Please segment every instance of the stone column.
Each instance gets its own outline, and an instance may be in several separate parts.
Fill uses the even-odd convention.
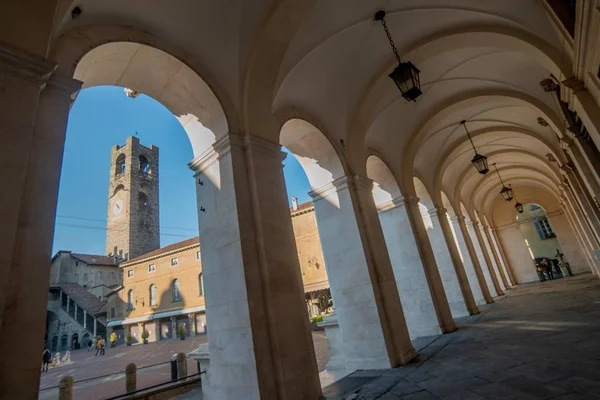
[[[595,260],[593,250],[589,243],[587,238],[573,209],[566,198],[566,195],[563,191],[560,201],[562,209],[564,210],[570,225],[575,234],[586,260],[588,267],[593,274],[598,275],[599,271]]]
[[[454,271],[460,287],[463,297],[464,303],[470,315],[474,315],[479,313],[479,311],[474,297],[463,261],[463,257],[458,247],[457,238],[450,223],[450,219],[445,208],[438,207],[438,208],[429,211],[432,218],[436,218],[441,228],[446,244],[448,250],[454,267]]]
[[[55,64],[45,59],[0,43],[0,83],[2,88],[0,96],[0,178],[4,190],[0,191],[0,219],[2,226],[0,233],[0,333],[3,328],[2,322],[5,305],[5,299],[9,286],[13,252],[19,220],[19,216],[25,184],[27,167],[40,93],[55,68]]]
[[[600,199],[600,185],[598,182],[596,174],[591,168],[585,157],[580,150],[581,143],[578,139],[576,144],[572,137],[564,136],[560,140],[561,146],[570,157],[575,167],[580,174],[580,177],[584,186],[593,198],[594,197],[598,202]],[[594,207],[595,216],[598,218],[599,214],[598,208]],[[567,135],[572,135],[567,129]]]
[[[155,341],[159,341],[161,340],[162,332],[161,333],[160,319],[159,319],[155,320],[154,328],[155,330]]]
[[[504,295],[503,289],[498,277],[496,270],[495,262],[491,255],[491,250],[488,243],[484,232],[484,228],[480,223],[474,222],[475,231],[478,236],[483,254],[484,257],[489,270],[490,276],[491,278],[497,293],[499,296]]]
[[[347,369],[377,369],[394,367],[407,363],[415,357],[416,353],[410,341],[387,248],[372,195],[372,180],[360,177],[342,177],[329,184],[310,193],[313,200],[329,283],[339,322]]]
[[[467,221],[466,225],[468,232],[473,244],[481,269],[482,274],[485,279],[486,287],[488,288],[491,297],[495,297],[499,295],[496,290],[496,285],[494,285],[493,281],[488,264],[488,259],[486,259],[485,254],[481,245],[480,237],[480,233],[478,229],[478,223],[475,221]]]
[[[573,167],[566,164],[561,165],[561,171],[566,178],[571,189],[581,208],[584,217],[589,225],[596,243],[600,242],[600,222],[597,217],[596,213],[594,209],[595,205],[591,203],[589,193],[587,193],[585,188],[582,186],[578,176]],[[594,250],[598,249],[597,245]]]
[[[440,218],[438,218],[438,209],[428,210],[428,214],[423,216],[426,226],[431,224],[430,229],[427,230],[435,258],[438,269],[442,279],[444,289],[454,318],[463,317],[469,315],[469,311],[463,294],[462,287],[456,272],[451,254],[446,242],[443,230],[440,224]],[[446,218],[445,209],[443,213],[443,218]]]
[[[197,332],[196,321],[196,315],[193,313],[189,313],[188,316],[188,318],[190,326],[190,334],[192,337],[196,336]]]
[[[28,141],[28,156],[17,146],[11,149],[11,129],[0,135],[6,144],[1,148],[10,151],[10,155],[0,157],[2,165],[0,174],[17,167],[9,161],[18,156],[26,159],[22,189],[19,195],[13,182],[19,182],[19,171],[15,170],[11,174],[11,192],[20,203],[10,265],[9,285],[4,292],[3,319],[10,320],[11,324],[2,324],[0,335],[0,352],[8,359],[20,361],[12,364],[0,366],[0,386],[4,391],[0,394],[1,398],[35,398],[39,381],[39,351],[43,346],[46,316],[47,293],[49,284],[49,268],[32,273],[32,266],[48,265],[51,255],[58,190],[67,120],[72,98],[80,86],[79,82],[55,74],[48,82],[39,99],[33,132]],[[10,107],[18,103],[18,95],[9,100],[0,110],[17,113],[28,111]],[[3,233],[11,230],[14,225],[6,226],[2,215]],[[28,346],[13,346],[16,337]],[[28,135],[25,129],[18,134]],[[3,89],[2,99],[7,92]],[[3,269],[8,264],[0,264]]]
[[[490,233],[488,225],[482,225],[482,230],[484,234],[484,240],[491,256],[492,262],[494,266],[494,270],[496,274],[500,277],[500,281],[502,289],[505,290],[510,289],[507,278],[503,272],[502,267],[499,256],[494,247]]]
[[[284,155],[279,144],[250,136],[243,138],[233,133],[221,138],[205,153],[194,160],[190,165],[195,174],[199,212],[199,233],[202,246],[203,274],[205,284],[206,317],[208,321],[211,389],[215,399],[257,399],[300,398],[315,399],[322,396],[311,333],[305,305],[301,273],[289,210],[282,165]]]
[[[70,296],[67,295],[67,301],[66,312],[69,316],[70,306]]]
[[[517,284],[513,274],[512,267],[510,264],[502,246],[499,240],[496,228],[490,228],[490,233],[493,244],[497,251],[504,268],[504,272],[506,273],[510,286],[515,286]]]
[[[97,337],[97,320],[94,316],[93,321],[93,333],[94,337]]]
[[[404,196],[404,200],[419,252],[425,271],[428,283],[438,318],[440,327],[445,334],[456,330],[456,325],[454,321],[448,300],[432,248],[419,207],[419,198],[414,196]]]
[[[397,198],[385,204],[379,205],[379,217],[400,296],[403,310],[411,338],[438,335],[442,333],[427,278],[407,211],[405,202],[403,198]]]
[[[83,328],[86,329],[87,327],[87,314],[85,310],[83,310]]]
[[[571,188],[565,180],[561,186],[565,200],[568,205],[568,208],[572,214],[573,220],[578,226],[583,240],[587,249],[592,263],[597,271],[600,271],[600,261],[596,255],[596,251],[599,247],[599,243],[592,231],[591,225],[585,216],[579,203],[575,197]]]
[[[77,303],[74,303],[74,309],[73,318],[78,324],[77,315],[77,310],[78,308]]]
[[[491,297],[486,285],[485,290],[488,292],[484,294],[484,290],[482,289],[482,285],[485,285],[485,279],[480,271],[476,270],[481,268],[478,262],[476,254],[467,232],[464,223],[465,219],[464,216],[456,215],[458,216],[451,217],[450,220],[454,228],[456,241],[460,251],[463,256],[463,262],[468,280],[470,286],[475,300],[477,304],[485,304],[491,302]],[[479,274],[481,274],[481,278],[480,280]]]

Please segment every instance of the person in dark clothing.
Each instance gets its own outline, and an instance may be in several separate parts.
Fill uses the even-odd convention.
[[[48,370],[49,365],[52,359],[52,355],[49,349],[46,348],[43,353],[42,358],[42,372],[47,372]]]
[[[550,261],[549,263],[547,259],[544,259],[542,262],[543,266],[544,264],[545,271],[548,276],[548,279],[553,280],[554,278],[554,274],[552,268],[552,264]]]
[[[91,339],[90,339],[87,344],[88,348],[88,352],[92,350],[93,348],[93,343]]]

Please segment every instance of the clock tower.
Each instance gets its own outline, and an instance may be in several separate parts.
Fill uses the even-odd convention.
[[[114,146],[111,150],[111,159],[108,201],[108,209],[106,247],[106,254],[128,260],[160,248],[159,215],[158,161],[159,149],[155,146],[145,147],[139,143],[139,139],[135,137],[129,137],[124,146]]]

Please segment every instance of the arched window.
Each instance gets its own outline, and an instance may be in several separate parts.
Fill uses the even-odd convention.
[[[151,284],[149,289],[150,299],[150,305],[152,306],[156,306],[157,304],[157,298],[156,293],[157,295],[157,290],[156,286],[157,285]]]
[[[128,309],[130,310],[134,308],[134,294],[133,290],[129,290],[128,293]]]
[[[174,302],[179,301],[181,300],[180,291],[179,281],[178,279],[174,279],[173,282],[172,290],[173,300]]]
[[[146,174],[150,173],[150,167],[148,159],[145,156],[141,155],[139,157],[139,162],[140,164],[139,169],[142,173]]]
[[[204,296],[204,288],[203,279],[203,275],[204,274],[200,273],[198,278],[199,282],[199,296]]]
[[[141,209],[147,208],[149,204],[147,195],[145,193],[141,192],[140,192],[138,196],[138,198],[139,204]]]
[[[126,158],[124,154],[120,154],[117,158],[116,163],[116,175],[118,175],[125,172],[126,167],[125,166],[125,162]]]

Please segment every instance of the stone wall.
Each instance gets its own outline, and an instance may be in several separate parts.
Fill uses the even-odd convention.
[[[108,198],[108,213],[106,254],[111,255],[115,254],[126,259],[130,259],[143,255],[160,247],[159,217],[159,180],[158,169],[159,151],[157,146],[146,147],[139,144],[139,139],[130,136],[123,147],[114,146],[111,151],[110,175]],[[141,164],[141,155],[148,161],[148,170],[142,170]],[[124,171],[118,166],[124,161]]]

